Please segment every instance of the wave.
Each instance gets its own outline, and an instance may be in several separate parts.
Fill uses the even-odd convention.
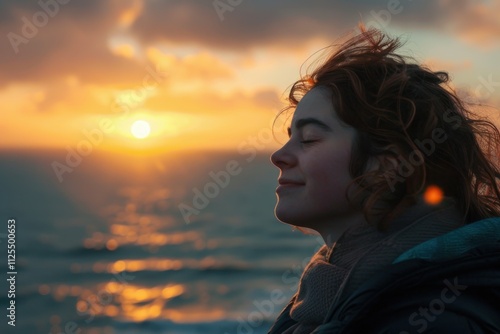
[[[273,324],[274,319],[264,317],[253,319],[246,319],[247,315],[234,319],[226,319],[214,321],[201,322],[181,323],[166,320],[150,321],[146,321],[141,323],[125,322],[119,322],[115,321],[113,325],[116,334],[134,334],[138,333],[149,334],[163,333],[174,334],[259,334],[265,334]]]

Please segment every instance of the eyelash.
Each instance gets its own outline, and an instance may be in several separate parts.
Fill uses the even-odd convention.
[[[318,141],[316,140],[305,140],[303,141],[299,141],[303,144],[307,144],[312,143]]]

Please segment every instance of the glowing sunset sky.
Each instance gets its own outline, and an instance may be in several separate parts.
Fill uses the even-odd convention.
[[[26,147],[73,147],[93,134],[99,148],[123,150],[140,146],[165,149],[204,148],[236,149],[251,136],[257,136],[268,130],[277,111],[283,107],[286,89],[298,78],[301,65],[315,52],[353,31],[361,20],[369,26],[381,28],[393,35],[402,35],[408,41],[404,50],[411,50],[411,55],[435,69],[450,71],[455,87],[476,94],[473,98],[500,107],[500,1],[494,1],[397,1],[283,1],[245,0],[196,1],[192,0],[162,1],[123,0],[118,1],[42,0],[45,8],[36,1],[0,1],[0,19],[3,38],[0,53],[1,148]],[[131,125],[140,118],[152,125],[149,137],[138,141],[130,132]],[[279,146],[266,138],[260,141],[269,151]],[[103,123],[108,131],[101,129]]]

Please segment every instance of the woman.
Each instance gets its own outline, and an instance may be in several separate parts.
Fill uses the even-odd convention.
[[[296,82],[289,93],[290,108],[295,108],[286,144],[271,156],[271,160],[280,170],[275,216],[284,223],[317,231],[326,244],[313,256],[303,272],[298,290],[276,320],[269,333],[500,333],[500,217],[500,192],[497,182],[500,173],[495,159],[498,154],[500,134],[493,124],[474,115],[468,106],[447,86],[448,76],[446,72],[434,72],[396,53],[400,40],[389,38],[379,31],[362,29],[361,33],[346,42],[309,76]]]

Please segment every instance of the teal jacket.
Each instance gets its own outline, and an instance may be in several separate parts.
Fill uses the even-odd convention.
[[[331,306],[324,322],[312,332],[316,334],[333,333],[377,333],[398,334],[421,333],[500,333],[500,218],[489,218],[469,224],[445,234],[422,243],[404,252],[387,268],[373,277],[353,293]],[[281,333],[294,324],[294,320],[288,316],[293,300],[284,308],[269,334]]]

